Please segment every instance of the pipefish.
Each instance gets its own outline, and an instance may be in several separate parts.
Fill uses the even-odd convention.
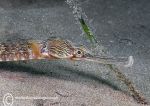
[[[59,38],[49,38],[51,39],[43,40],[24,40],[22,43],[22,41],[10,43],[0,43],[0,62],[9,61],[16,61],[37,60],[46,59],[50,60],[57,59],[66,59],[82,61],[89,61],[104,64],[110,64],[121,65],[127,67],[128,67],[132,66],[133,62],[133,58],[132,56],[126,57],[111,57],[97,56],[93,55],[86,50],[85,48],[81,47],[77,47],[73,45],[71,41],[66,40]]]

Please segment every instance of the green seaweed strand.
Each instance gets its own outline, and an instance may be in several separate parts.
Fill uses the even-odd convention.
[[[87,36],[87,37],[90,41],[92,44],[96,44],[97,42],[94,36],[94,35],[88,26],[85,22],[85,21],[82,17],[78,19],[80,20],[79,21],[81,25],[83,30]]]

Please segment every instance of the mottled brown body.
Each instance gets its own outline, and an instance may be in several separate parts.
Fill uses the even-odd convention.
[[[12,61],[23,60],[24,58],[24,60],[29,58],[28,45],[20,43],[8,44],[10,43],[1,43],[0,46],[0,61]]]
[[[40,45],[38,41],[34,42],[29,41],[25,41],[23,42],[19,42],[7,43],[9,42],[5,43],[0,43],[0,61],[14,61],[23,60],[36,59],[40,58],[41,54],[40,56],[40,53],[38,54],[39,51],[38,51],[41,45]]]

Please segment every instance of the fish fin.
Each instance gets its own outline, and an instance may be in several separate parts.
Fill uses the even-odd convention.
[[[35,41],[30,41],[30,47],[32,50],[32,52],[35,56],[35,58],[41,58],[42,56],[41,52],[40,51],[40,45]]]

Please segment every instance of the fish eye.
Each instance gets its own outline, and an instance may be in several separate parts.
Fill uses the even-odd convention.
[[[82,57],[84,54],[83,50],[79,49],[77,49],[75,53],[75,56],[78,57]]]
[[[81,51],[78,50],[77,53],[80,54],[81,54]]]

